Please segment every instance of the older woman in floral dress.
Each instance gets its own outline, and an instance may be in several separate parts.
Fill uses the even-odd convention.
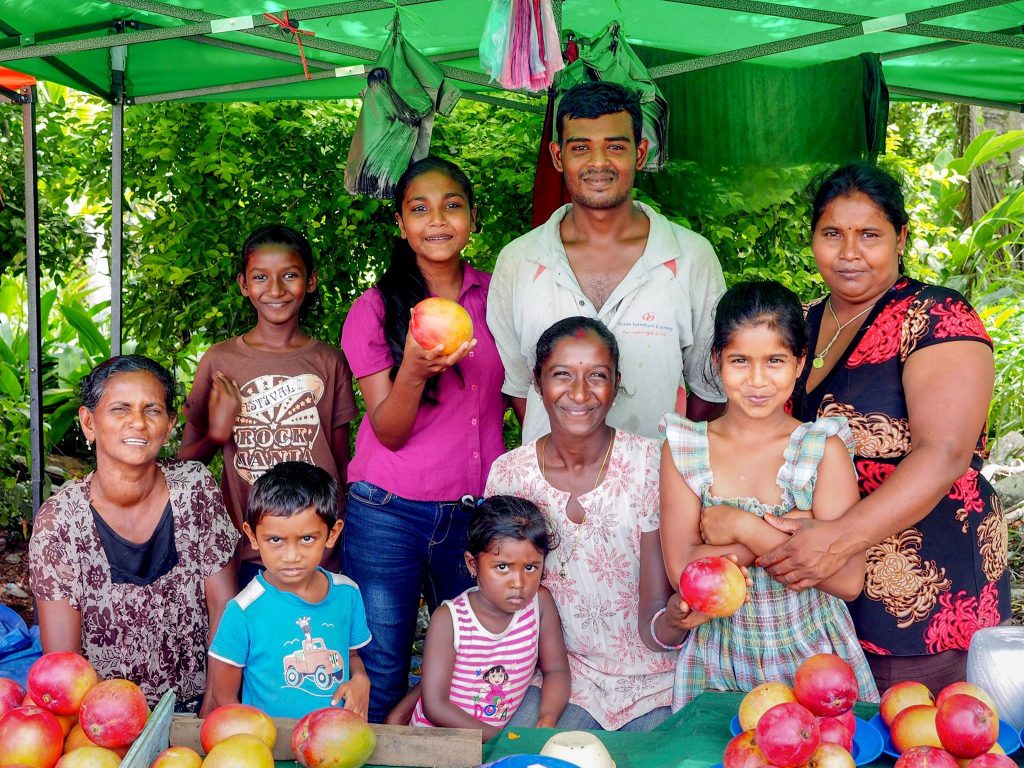
[[[30,546],[30,580],[38,611],[43,651],[70,651],[85,654],[102,678],[122,677],[140,685],[152,706],[168,688],[175,690],[180,710],[197,711],[204,693],[206,648],[225,606],[235,590],[231,559],[238,535],[227,514],[215,479],[197,462],[161,461],[157,458],[174,425],[174,384],[166,369],[142,356],[119,356],[100,364],[80,382],[80,420],[87,442],[96,444],[96,471],[66,485],[41,506],[35,518]]]
[[[658,530],[660,445],[657,441],[611,428],[605,420],[619,389],[618,350],[615,338],[600,321],[573,316],[552,325],[538,340],[534,377],[551,424],[551,433],[499,457],[491,468],[486,494],[508,494],[526,498],[538,505],[561,541],[546,557],[543,581],[555,600],[562,622],[571,673],[571,699],[558,723],[558,728],[644,731],[653,729],[669,715],[676,650],[687,623],[665,573]],[[536,722],[540,696],[537,687],[531,687],[510,725],[530,726]]]

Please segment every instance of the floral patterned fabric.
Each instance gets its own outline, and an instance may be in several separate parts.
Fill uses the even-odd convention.
[[[597,488],[576,498],[586,513],[582,524],[575,524],[564,513],[571,495],[548,484],[539,469],[535,440],[498,458],[490,470],[485,495],[506,494],[529,499],[542,510],[561,544],[547,555],[542,582],[553,596],[561,618],[571,673],[571,702],[587,710],[606,730],[614,730],[653,709],[670,705],[675,653],[656,653],[645,646],[639,635],[640,534],[659,529],[659,475],[660,447],[657,441],[617,430],[605,477]]]
[[[69,483],[40,507],[34,522],[30,550],[30,584],[36,601],[67,600],[81,615],[83,652],[102,678],[123,677],[139,684],[152,706],[167,689],[173,688],[179,701],[186,702],[202,695],[205,689],[205,667],[208,627],[204,580],[222,569],[230,560],[239,536],[225,509],[215,478],[198,462],[161,461],[160,465],[168,487],[179,562],[171,571],[147,587],[111,583],[110,567],[98,536],[90,508],[91,475]]]
[[[878,654],[899,656],[933,654],[952,649],[967,650],[973,631],[998,624],[1010,615],[1007,563],[1008,539],[998,497],[980,472],[984,455],[984,430],[970,466],[924,520],[867,550],[865,592],[849,606],[863,649]],[[814,390],[806,392],[806,378],[797,383],[793,415],[804,421],[828,415],[847,417],[856,441],[855,463],[862,498],[877,489],[912,448],[908,409],[901,381],[904,365],[913,353],[930,345],[958,340],[974,340],[992,346],[982,322],[966,300],[954,291],[901,277],[869,314],[867,320],[837,364]],[[815,348],[825,307],[823,299],[810,306],[807,317],[811,348]]]

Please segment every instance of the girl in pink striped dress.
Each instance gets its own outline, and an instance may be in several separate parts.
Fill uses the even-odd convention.
[[[517,710],[539,663],[543,676],[538,727],[554,727],[569,698],[568,662],[557,608],[549,592],[540,585],[545,556],[553,548],[543,514],[532,502],[510,496],[495,496],[479,501],[468,527],[468,549],[465,554],[466,566],[478,585],[445,602],[434,613],[425,639],[421,691],[411,718],[411,725],[480,728],[485,741],[500,731]]]

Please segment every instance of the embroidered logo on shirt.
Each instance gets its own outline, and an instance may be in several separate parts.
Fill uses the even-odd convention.
[[[296,376],[268,375],[258,376],[241,386],[242,399],[241,410],[234,426],[234,437],[237,450],[234,459],[235,469],[246,482],[253,484],[267,469],[283,461],[302,461],[313,463],[312,446],[320,431],[320,417],[316,407],[325,389],[323,380],[315,374],[309,373]]]
[[[625,320],[620,321],[615,327],[615,334],[630,335],[665,337],[677,330],[674,326],[661,322],[657,322],[654,312],[647,311],[642,314],[639,319]]]

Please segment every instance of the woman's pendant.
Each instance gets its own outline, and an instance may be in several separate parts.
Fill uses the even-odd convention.
[[[815,356],[812,362],[812,367],[816,369],[822,368],[824,364],[823,358]]]
[[[559,575],[560,579],[565,580],[567,575],[565,569],[565,565],[563,564],[564,565],[560,565],[559,571]]]

